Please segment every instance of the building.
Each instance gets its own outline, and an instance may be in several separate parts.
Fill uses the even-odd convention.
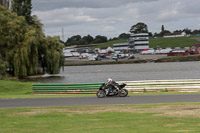
[[[200,44],[195,44],[197,45],[193,45],[189,50],[190,54],[200,54]]]
[[[113,44],[113,49],[116,51],[124,51],[122,50],[131,51],[129,50],[134,51],[140,51],[144,49],[148,49],[149,47],[149,37],[148,33],[139,33],[135,34],[132,34],[129,39],[129,42],[125,43],[121,43]]]
[[[136,34],[131,34],[129,40],[129,45],[131,46],[129,46],[131,50],[140,51],[144,49],[148,49],[149,47],[149,37],[148,33],[138,33]]]
[[[116,43],[118,44],[113,44],[113,47],[114,51],[121,51],[126,50],[126,51],[130,50],[130,44],[128,43]]]
[[[184,32],[175,32],[173,33],[165,33],[163,37],[166,38],[179,37],[185,37],[186,35],[186,33]]]

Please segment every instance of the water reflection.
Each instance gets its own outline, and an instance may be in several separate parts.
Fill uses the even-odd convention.
[[[102,82],[106,82],[107,77],[110,77],[117,81],[124,81],[145,80],[157,80],[178,79],[199,79],[200,75],[200,63],[198,62],[176,62],[174,63],[153,63],[131,64],[109,65],[105,65],[83,66],[71,66],[65,67],[65,70],[60,72],[62,73],[58,75],[48,76],[45,77],[47,78],[34,79],[34,81],[36,81],[44,83],[85,83]]]
[[[61,76],[57,75],[58,76],[52,75],[54,76],[46,76],[37,78],[27,79],[25,80],[28,81],[38,82],[45,83],[59,83],[60,80],[61,82],[64,78],[64,76],[60,75]]]

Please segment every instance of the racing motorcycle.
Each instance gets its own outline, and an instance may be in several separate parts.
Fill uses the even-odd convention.
[[[118,88],[117,90],[114,86],[104,83],[99,87],[99,89],[96,94],[96,95],[98,98],[102,98],[110,96],[115,96],[126,97],[128,94],[128,90],[124,88],[124,87],[127,85],[123,83],[118,86]]]

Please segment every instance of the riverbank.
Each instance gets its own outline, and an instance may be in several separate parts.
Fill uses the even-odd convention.
[[[81,62],[67,62],[66,61],[65,66],[75,66],[90,65],[101,65],[116,64],[126,64],[141,63],[145,63],[153,61],[150,59],[146,59],[144,60],[119,60],[117,61],[113,60],[99,61],[89,61],[83,62],[85,61]]]
[[[162,62],[179,62],[194,61],[200,61],[200,55],[191,55],[189,56],[179,56],[171,57],[161,58],[154,61],[155,63]]]
[[[155,62],[153,63],[170,62],[178,62],[195,61],[200,61],[200,55],[181,56],[169,57],[168,57],[165,55],[145,55],[138,57],[138,54],[135,59],[129,59],[131,60],[125,59],[119,59],[118,61],[114,60],[109,60],[97,61],[93,61],[81,60],[77,61],[77,59],[75,62],[75,58],[72,62],[72,60],[68,62],[66,59],[65,66],[74,66],[91,65],[99,65],[116,64],[127,64],[142,63]]]

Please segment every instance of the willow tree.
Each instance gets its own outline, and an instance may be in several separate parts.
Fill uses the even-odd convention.
[[[9,73],[13,75],[14,76],[20,77],[24,77],[30,75],[37,74],[38,64],[38,47],[40,44],[41,37],[40,32],[38,32],[37,28],[28,25],[24,17],[22,16],[19,17],[14,14],[16,13],[13,13],[2,7],[0,7],[0,37],[0,55],[1,53],[3,59],[8,63],[8,67]]]
[[[26,77],[26,76],[38,74],[39,67],[41,66],[46,69],[48,73],[53,74],[58,73],[60,69],[64,62],[62,52],[63,45],[58,37],[48,37],[46,38],[42,30],[42,25],[35,15],[33,18],[33,24],[29,25],[23,16],[18,16],[0,5],[0,51],[1,61],[5,62],[7,69],[12,76],[22,77]]]
[[[14,59],[18,59],[13,61],[14,63],[15,71],[15,75],[21,76],[23,77],[29,75],[33,75],[38,73],[38,63],[39,55],[38,48],[43,38],[41,38],[40,34],[37,29],[33,28],[34,27],[29,27],[26,32],[24,36],[24,40],[21,44],[21,47],[19,48],[15,48],[15,50]]]
[[[2,56],[3,59],[8,62],[9,73],[10,72],[13,76],[14,74],[14,61],[19,59],[14,59],[17,49],[19,49],[22,47],[22,43],[24,39],[24,34],[26,30],[27,25],[25,19],[22,17],[18,17],[13,13],[7,10],[6,8],[0,7],[0,26],[0,52]]]
[[[17,13],[18,16],[24,16],[28,24],[32,24],[33,22],[31,14],[32,10],[31,12],[32,8],[32,0],[13,0],[12,5],[12,11]]]
[[[0,5],[1,5],[8,9],[10,4],[10,1],[8,0],[0,0]]]
[[[0,79],[1,77],[2,76],[6,74],[6,67],[7,63],[3,60],[1,54],[0,55]]]
[[[46,47],[42,49],[45,49],[44,54],[44,58],[45,62],[46,72],[50,74],[56,74],[60,72],[60,69],[62,65],[63,67],[64,59],[64,58],[62,50],[64,46],[64,44],[60,42],[60,41],[59,37],[52,37],[48,36],[46,39],[46,41],[45,45],[42,46]]]

